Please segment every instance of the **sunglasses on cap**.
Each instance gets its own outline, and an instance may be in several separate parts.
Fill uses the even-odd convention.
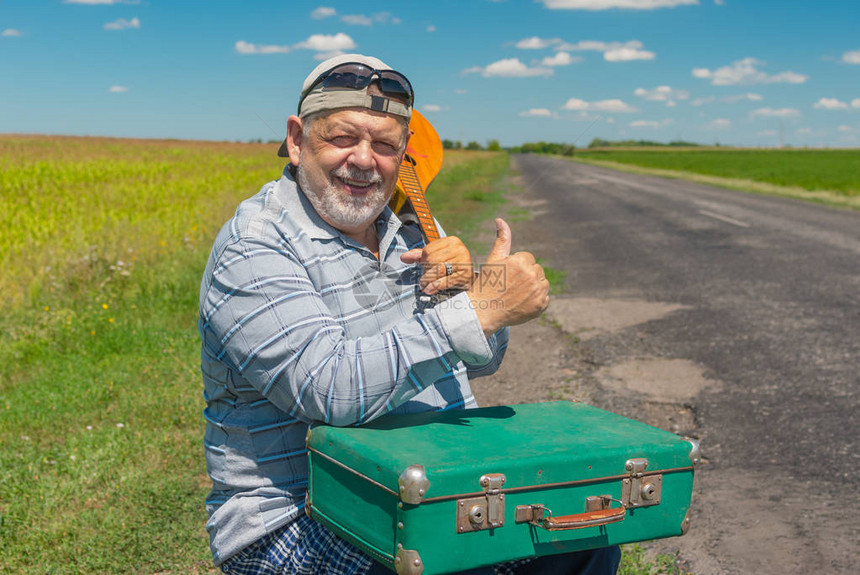
[[[300,112],[303,101],[320,84],[327,89],[362,90],[371,84],[376,76],[380,91],[385,95],[404,100],[410,105],[413,103],[414,97],[413,89],[408,79],[402,74],[393,70],[377,70],[361,63],[354,62],[341,64],[321,74],[309,87],[302,96],[298,108]]]

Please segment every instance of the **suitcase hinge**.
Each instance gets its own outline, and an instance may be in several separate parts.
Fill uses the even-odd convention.
[[[463,533],[496,528],[504,526],[505,516],[504,493],[502,493],[502,487],[506,479],[504,475],[499,473],[490,473],[482,476],[479,482],[485,493],[485,496],[461,499],[457,501],[457,519],[456,523],[457,533]]]
[[[631,477],[622,480],[621,500],[626,509],[656,505],[660,503],[662,491],[662,474],[644,475],[649,461],[644,458],[636,458],[626,461],[625,468]]]

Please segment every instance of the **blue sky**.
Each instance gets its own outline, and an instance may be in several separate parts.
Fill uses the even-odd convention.
[[[540,140],[587,145],[592,138],[674,140],[753,146],[860,146],[860,2],[844,0],[455,0],[410,1],[140,0],[0,0],[0,132],[226,140],[281,139],[304,78],[325,55],[341,51],[376,55],[408,76],[417,90],[416,106],[432,121],[443,138],[484,143],[495,137],[505,146]]]

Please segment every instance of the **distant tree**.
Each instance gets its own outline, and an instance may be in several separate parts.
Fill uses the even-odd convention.
[[[551,154],[569,156],[573,156],[575,151],[575,146],[571,144],[546,142],[545,141],[525,143],[518,147],[511,150],[517,153],[528,153]]]
[[[501,146],[498,140],[496,139],[492,139],[488,141],[487,148],[485,148],[489,151],[501,151]]]
[[[442,142],[443,149],[449,150],[454,148],[455,143],[452,140],[448,139],[443,139]]]
[[[482,146],[476,141],[471,141],[467,144],[466,148],[467,150],[476,151],[482,150]]]
[[[452,148],[456,150],[460,150],[464,147],[463,146],[462,142],[458,140],[459,141],[454,142],[454,147]]]

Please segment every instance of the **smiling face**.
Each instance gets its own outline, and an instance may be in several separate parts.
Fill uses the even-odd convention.
[[[324,221],[348,235],[363,233],[381,212],[393,191],[406,144],[407,136],[402,122],[393,116],[369,110],[350,108],[335,111],[307,122],[293,116],[288,121],[288,145],[291,162],[296,165],[299,185]]]

